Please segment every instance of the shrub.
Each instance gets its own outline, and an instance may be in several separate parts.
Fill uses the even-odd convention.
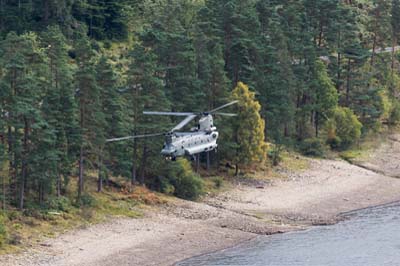
[[[77,203],[78,206],[81,207],[95,207],[97,204],[96,199],[89,194],[83,194],[80,199]]]
[[[50,197],[47,201],[47,208],[53,210],[61,211],[65,212],[69,212],[70,211],[72,207],[71,202],[69,199],[69,198],[61,196],[62,197]]]
[[[169,162],[167,165],[165,170],[166,174],[166,178],[169,184],[173,186],[173,195],[184,199],[193,200],[197,199],[200,195],[204,193],[204,183],[200,176],[194,173],[189,162],[185,159],[180,159],[175,162]]]
[[[5,221],[6,219],[4,215],[0,214],[0,247],[4,245],[6,243],[7,237],[7,232],[5,226]]]
[[[332,148],[346,148],[360,139],[361,135],[362,124],[361,123],[351,109],[344,107],[340,107],[335,109],[326,124],[328,134],[327,143],[331,145]]]
[[[220,188],[222,187],[223,183],[223,178],[219,176],[215,177],[211,180],[214,182],[215,188],[219,189]]]
[[[168,179],[164,177],[159,177],[159,181],[160,185],[159,189],[160,191],[161,192],[165,194],[172,195],[175,193],[175,187],[170,183],[169,179]]]
[[[269,150],[267,154],[273,166],[277,166],[282,160],[282,158],[281,153],[283,149],[283,145],[277,144],[276,144],[271,147],[273,148]]]
[[[400,120],[400,103],[397,101],[395,101],[392,106],[388,120],[388,123],[391,125],[395,125],[399,124]]]
[[[299,145],[301,153],[307,156],[315,156],[319,157],[323,156],[326,150],[323,141],[317,138],[310,138],[306,139]]]

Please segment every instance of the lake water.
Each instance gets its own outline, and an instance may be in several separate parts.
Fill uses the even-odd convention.
[[[230,249],[190,259],[176,265],[183,266],[217,266],[221,265],[240,266],[311,266],[400,266],[400,203],[367,209],[348,214],[349,219],[332,226],[313,227],[309,230],[278,235],[268,236],[261,236],[254,240]]]

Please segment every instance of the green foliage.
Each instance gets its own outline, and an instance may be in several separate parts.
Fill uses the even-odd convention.
[[[220,134],[218,160],[229,160],[244,166],[265,161],[267,154],[266,139],[274,144],[268,155],[274,165],[280,162],[280,148],[298,142],[305,154],[320,155],[324,145],[313,136],[324,137],[332,148],[344,149],[359,139],[361,130],[379,130],[383,124],[396,125],[400,119],[398,66],[400,57],[398,53],[380,53],[379,49],[398,45],[400,33],[400,1],[347,1],[327,0],[273,1],[251,0],[208,0],[202,1],[180,0],[156,1],[121,0],[49,0],[33,1],[0,1],[0,170],[8,183],[3,194],[7,194],[6,203],[23,208],[25,202],[36,207],[45,206],[45,199],[50,199],[51,208],[68,209],[68,203],[52,197],[65,194],[70,177],[79,174],[79,194],[83,195],[87,169],[98,171],[99,191],[111,174],[131,178],[132,183],[139,181],[166,193],[195,198],[201,189],[200,181],[194,173],[168,170],[159,154],[163,139],[141,139],[134,142],[106,143],[107,138],[167,131],[176,122],[175,118],[143,116],[143,110],[178,111],[203,111],[227,102],[230,97],[239,100],[238,118],[214,117]],[[238,85],[232,93],[230,84]]]
[[[327,140],[328,144],[330,144],[332,148],[345,148],[356,142],[360,139],[361,135],[362,124],[361,124],[352,110],[348,108],[342,108],[342,107],[334,110],[332,115],[326,124],[327,136],[328,134]]]
[[[71,211],[72,205],[72,204],[69,198],[67,197],[62,196],[60,197],[49,197],[46,202],[47,204],[47,208],[50,210],[58,211],[67,212]]]
[[[392,103],[392,104],[388,121],[390,125],[398,125],[400,122],[400,102],[396,100]]]
[[[165,170],[166,172],[166,177],[170,183],[174,188],[173,194],[176,196],[184,199],[195,200],[204,193],[203,189],[204,187],[204,183],[200,176],[194,173],[189,162],[185,159],[180,159],[175,162],[172,162],[167,165]],[[169,189],[167,190],[172,191],[172,189],[166,185],[163,186]]]
[[[218,177],[213,177],[212,180],[214,184],[216,189],[218,189],[222,187],[224,182],[224,181],[223,177],[217,176]]]
[[[261,106],[255,98],[255,93],[250,91],[248,87],[240,81],[232,92],[232,100],[238,100],[238,117],[235,119],[234,128],[235,133],[233,137],[238,146],[235,152],[235,156],[234,160],[236,164],[247,165],[256,162],[265,162],[267,155],[267,150],[268,146],[265,142],[264,132],[265,128],[265,122],[260,115]]]
[[[76,203],[77,206],[80,207],[93,207],[97,206],[97,202],[95,198],[89,194],[88,193],[84,193]]]
[[[1,247],[6,243],[8,235],[7,232],[5,225],[6,217],[2,214],[0,214],[0,247]]]
[[[325,144],[324,143],[321,139],[317,138],[309,138],[307,139],[306,139],[299,144],[299,148],[302,154],[309,156],[321,157],[325,154],[326,150]]]

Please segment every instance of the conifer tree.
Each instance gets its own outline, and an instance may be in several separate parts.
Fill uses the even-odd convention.
[[[326,119],[332,111],[338,104],[338,95],[333,83],[328,75],[326,68],[324,64],[320,59],[315,62],[315,68],[314,72],[315,76],[313,86],[316,93],[315,97],[314,116],[315,132],[315,136],[318,137],[320,123]]]
[[[79,169],[78,192],[78,199],[79,201],[84,191],[84,175],[85,177],[84,167],[90,165],[96,165],[101,148],[105,141],[104,130],[104,115],[101,107],[100,90],[96,80],[96,71],[94,62],[95,52],[92,50],[90,40],[82,33],[77,36],[75,44],[76,60],[78,67],[75,77],[78,90],[79,112],[79,122],[81,138],[81,142],[79,156]]]
[[[236,171],[235,175],[237,175],[239,171],[239,167],[251,164],[257,162],[263,163],[266,159],[268,145],[267,147],[264,137],[264,132],[265,122],[260,115],[261,106],[255,98],[255,93],[250,91],[247,85],[241,82],[240,81],[232,92],[232,100],[238,100],[238,116],[234,125],[234,141],[236,142],[237,146],[234,159],[236,167]]]
[[[44,116],[48,124],[53,128],[56,140],[53,148],[57,160],[57,164],[55,176],[57,177],[56,184],[57,195],[60,196],[63,189],[63,185],[67,185],[72,171],[75,159],[75,155],[77,151],[78,139],[77,108],[75,100],[75,90],[73,77],[74,71],[71,64],[69,62],[67,41],[58,26],[51,26],[43,34],[43,42],[47,47],[47,51],[49,70],[49,82],[42,107]]]
[[[101,93],[100,97],[101,103],[101,111],[104,117],[104,122],[103,129],[105,137],[121,136],[128,134],[125,115],[124,112],[126,107],[126,103],[122,95],[118,91],[118,87],[120,84],[119,78],[114,68],[109,61],[107,57],[102,56],[99,61],[96,67],[96,77],[98,86]],[[107,169],[109,168],[115,174],[123,174],[123,171],[119,171],[115,169],[121,168],[122,170],[126,160],[123,155],[129,151],[123,147],[127,144],[119,142],[120,143],[99,143],[99,154],[97,166],[98,168],[98,191],[101,191],[103,186],[103,180],[108,180],[106,177],[108,176]]]
[[[170,110],[170,104],[165,94],[165,90],[157,67],[157,57],[152,50],[141,45],[137,45],[130,55],[132,60],[130,69],[128,75],[128,85],[131,91],[131,103],[130,101],[132,120],[132,127],[131,129],[132,135],[147,134],[157,132],[167,132],[169,124],[167,117],[154,117],[142,115],[144,110]],[[144,186],[144,176],[146,171],[147,165],[153,165],[158,160],[148,160],[149,156],[159,156],[159,148],[162,140],[156,140],[148,141],[144,138],[143,140],[134,140],[132,153],[133,157],[132,162],[132,173],[131,178],[133,184],[136,181],[138,165],[138,152],[141,148],[141,160],[139,170],[139,182]],[[139,141],[141,145],[137,145]]]
[[[10,33],[5,40],[1,42],[1,50],[0,59],[3,66],[1,89],[4,93],[4,110],[1,112],[6,112],[7,116],[6,124],[8,132],[8,149],[11,167],[11,181],[14,185],[15,199],[18,199],[18,207],[23,210],[25,199],[25,192],[29,185],[35,184],[39,176],[46,175],[46,169],[37,167],[37,158],[42,157],[50,163],[55,159],[42,154],[43,150],[38,149],[38,135],[51,135],[47,124],[44,120],[40,111],[46,81],[47,73],[46,56],[41,48],[36,34],[32,33],[23,34],[19,36],[14,33]],[[48,137],[42,141],[51,141]],[[15,187],[18,183],[18,190]]]

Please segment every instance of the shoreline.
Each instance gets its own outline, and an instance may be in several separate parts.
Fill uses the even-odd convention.
[[[325,225],[332,224],[344,219],[344,214],[365,208],[375,207],[393,202],[400,201],[400,179],[390,177],[353,165],[342,160],[306,159],[309,165],[308,169],[300,171],[289,171],[283,168],[279,174],[285,178],[267,179],[259,182],[238,182],[234,188],[210,197],[205,197],[201,202],[193,202],[176,199],[171,199],[165,204],[147,209],[143,218],[138,219],[120,218],[86,228],[71,231],[56,238],[46,240],[20,254],[0,256],[0,264],[5,266],[24,265],[53,265],[57,266],[70,265],[113,265],[170,266],[189,258],[227,249],[252,240],[260,235],[269,235],[307,229],[314,225]]]

